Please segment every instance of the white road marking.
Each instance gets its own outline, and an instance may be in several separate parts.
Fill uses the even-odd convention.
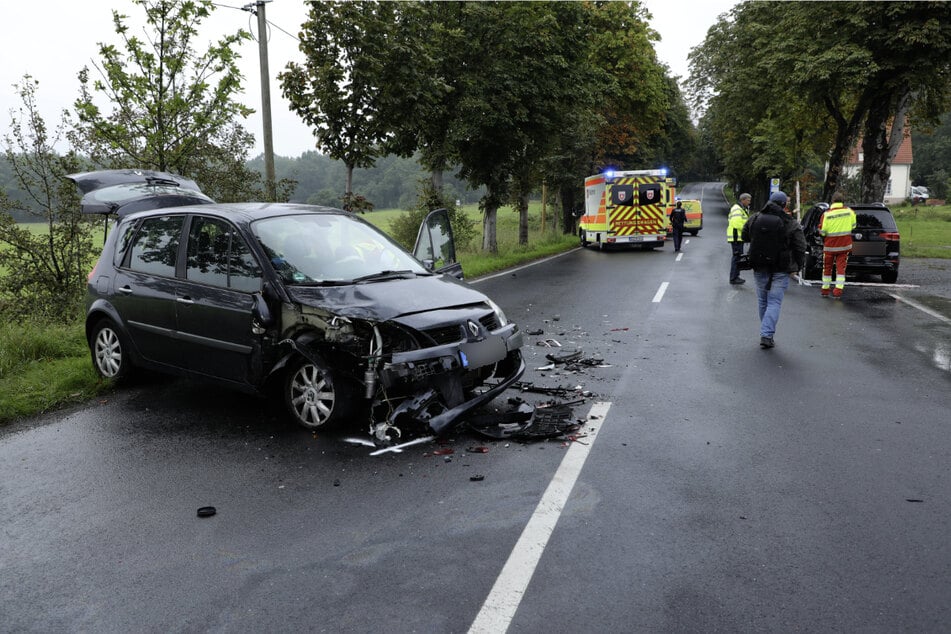
[[[664,295],[669,284],[668,282],[663,282],[660,286],[651,303],[659,303],[662,299]]]
[[[512,274],[520,270],[544,263],[571,253],[582,248],[579,246],[564,252],[535,261],[526,264],[518,267],[509,269],[493,274],[483,276],[476,279],[467,279],[464,281],[468,284],[475,284],[498,277]]]
[[[583,428],[585,435],[584,444],[578,442],[572,443],[515,546],[480,611],[469,630],[470,634],[502,634],[508,629],[574,485],[597,437],[598,432],[611,406],[610,402],[597,402],[591,408]]]
[[[675,261],[680,261],[684,255],[683,252],[679,252],[681,253],[678,253],[675,259]]]
[[[888,293],[890,296],[899,301],[907,304],[931,316],[947,323],[951,323],[951,319],[913,300],[892,293]]]

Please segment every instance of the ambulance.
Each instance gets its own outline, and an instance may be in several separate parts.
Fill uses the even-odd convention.
[[[686,221],[684,227],[684,233],[688,233],[693,236],[697,236],[699,232],[703,227],[703,214],[701,200],[686,199],[680,198],[678,202],[681,202],[686,214]],[[672,228],[668,217],[667,234],[672,235]]]
[[[663,246],[667,233],[668,215],[673,206],[676,179],[668,177],[665,169],[622,171],[610,170],[585,178],[585,208],[579,224],[579,236],[582,247],[594,244],[601,248],[617,245],[638,245],[648,249]]]

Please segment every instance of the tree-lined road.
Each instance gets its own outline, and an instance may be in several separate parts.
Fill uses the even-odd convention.
[[[607,415],[590,421],[581,445],[489,441],[461,431],[440,444],[370,458],[369,448],[290,427],[265,403],[243,395],[167,378],[147,378],[87,407],[26,421],[0,431],[0,621],[6,631],[466,631],[475,623],[525,632],[758,631],[942,631],[951,620],[951,554],[949,550],[951,327],[946,297],[931,297],[927,288],[851,287],[842,301],[822,300],[816,288],[793,285],[786,296],[773,350],[760,350],[753,284],[728,285],[729,249],[725,241],[726,207],[718,186],[708,184],[680,192],[704,200],[705,227],[698,237],[686,237],[683,253],[581,250],[476,282],[525,330],[542,329],[546,334],[526,337],[527,381],[545,386],[582,386],[597,395],[574,409],[579,418],[596,406]],[[609,364],[566,377],[544,371],[547,337]],[[504,596],[515,609],[508,617],[490,597],[511,556],[529,582]],[[562,509],[539,504],[572,466],[579,472]],[[539,514],[555,521],[551,536],[535,534]],[[214,504],[218,515],[198,519],[196,508]],[[537,561],[517,548],[542,543]]]

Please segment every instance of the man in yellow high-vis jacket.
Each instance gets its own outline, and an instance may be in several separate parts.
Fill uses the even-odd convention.
[[[852,234],[856,226],[856,216],[853,210],[844,205],[844,194],[840,192],[834,192],[832,200],[832,204],[829,209],[824,212],[819,223],[819,232],[823,239],[823,267],[821,293],[822,297],[828,297],[833,280],[833,269],[835,269],[835,288],[831,295],[835,297],[841,297],[844,291],[847,261],[852,248]]]

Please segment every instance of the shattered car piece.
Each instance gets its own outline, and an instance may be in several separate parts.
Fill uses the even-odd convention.
[[[88,283],[86,332],[95,369],[105,378],[121,378],[137,367],[216,381],[238,389],[261,394],[278,387],[293,420],[309,429],[356,423],[366,424],[377,439],[390,443],[402,437],[401,428],[438,435],[504,391],[523,374],[522,333],[488,297],[462,282],[446,210],[434,211],[422,224],[417,251],[426,265],[363,219],[341,210],[298,204],[248,203],[194,205],[168,194],[169,181],[154,185],[154,173],[134,197],[136,212],[123,209],[123,201],[109,201],[109,191],[127,197],[135,171],[125,171],[119,176],[95,172],[71,176],[86,195],[96,198],[95,212],[118,216]]]
[[[529,407],[530,411],[526,417],[524,402],[513,411],[509,411],[493,416],[489,415],[469,420],[468,425],[474,431],[484,436],[495,439],[535,440],[560,437],[578,430],[581,425],[573,419],[573,411],[570,403],[551,403]]]

